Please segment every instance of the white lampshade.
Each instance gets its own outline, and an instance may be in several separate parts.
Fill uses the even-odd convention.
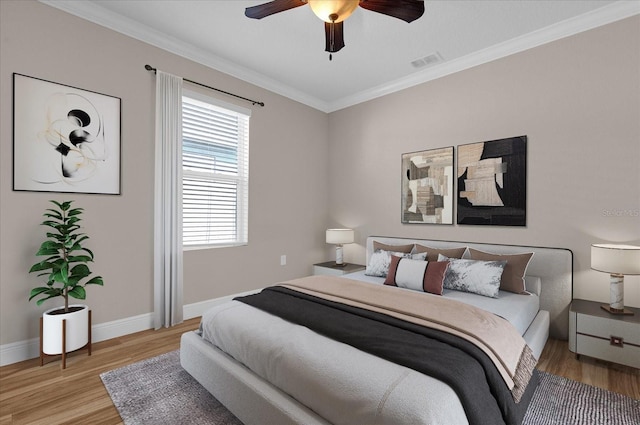
[[[640,246],[605,244],[593,244],[591,247],[591,269],[609,273],[625,275],[640,275]]]
[[[331,244],[337,244],[339,245],[353,243],[354,241],[354,231],[351,229],[327,229],[326,232],[326,243]]]

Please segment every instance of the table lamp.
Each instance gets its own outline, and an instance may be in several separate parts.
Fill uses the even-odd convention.
[[[610,305],[602,305],[602,308],[612,314],[620,314],[633,315],[633,312],[624,308],[624,275],[640,275],[640,246],[605,244],[593,244],[591,247],[591,269],[604,272],[610,273]]]
[[[346,265],[343,261],[343,244],[354,243],[354,231],[351,229],[327,229],[326,232],[326,243],[336,245],[336,266],[340,267],[344,267]]]

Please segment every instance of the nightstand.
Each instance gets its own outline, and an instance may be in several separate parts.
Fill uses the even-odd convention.
[[[603,304],[598,302],[574,299],[570,307],[569,316],[569,349],[578,355],[582,354],[596,358],[633,367],[640,368],[640,309],[628,307],[635,315],[613,315],[599,307]]]
[[[344,266],[336,266],[334,261],[327,262],[319,263],[313,265],[313,275],[329,275],[338,276],[363,270],[365,270],[365,266],[363,265],[348,263]]]

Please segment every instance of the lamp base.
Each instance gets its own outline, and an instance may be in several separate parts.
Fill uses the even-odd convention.
[[[634,312],[627,309],[619,309],[613,308],[609,305],[601,305],[601,308],[614,315],[634,315]]]
[[[346,263],[339,263],[341,264],[336,263],[335,262],[334,267],[344,267],[348,264]]]

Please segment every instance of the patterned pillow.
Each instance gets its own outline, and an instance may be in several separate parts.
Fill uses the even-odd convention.
[[[529,264],[534,254],[534,252],[517,254],[497,254],[489,253],[471,248],[469,248],[471,259],[487,261],[498,261],[503,260],[507,261],[504,271],[501,278],[501,284],[500,289],[507,291],[521,294],[526,292],[525,274]]]
[[[391,261],[391,256],[394,255],[403,258],[409,258],[417,260],[425,260],[426,256],[426,253],[414,254],[399,252],[395,252],[378,249],[372,255],[366,268],[365,275],[380,277],[387,277],[388,272]]]
[[[441,262],[409,259],[392,255],[388,274],[384,284],[418,291],[427,292],[438,295],[442,295],[444,279],[449,262],[445,261]]]
[[[501,277],[507,262],[505,261],[484,261],[461,259],[449,259],[450,264],[447,270],[444,282],[444,288],[465,292],[469,292],[488,297],[497,298],[500,287]],[[446,259],[442,254],[439,259]]]

